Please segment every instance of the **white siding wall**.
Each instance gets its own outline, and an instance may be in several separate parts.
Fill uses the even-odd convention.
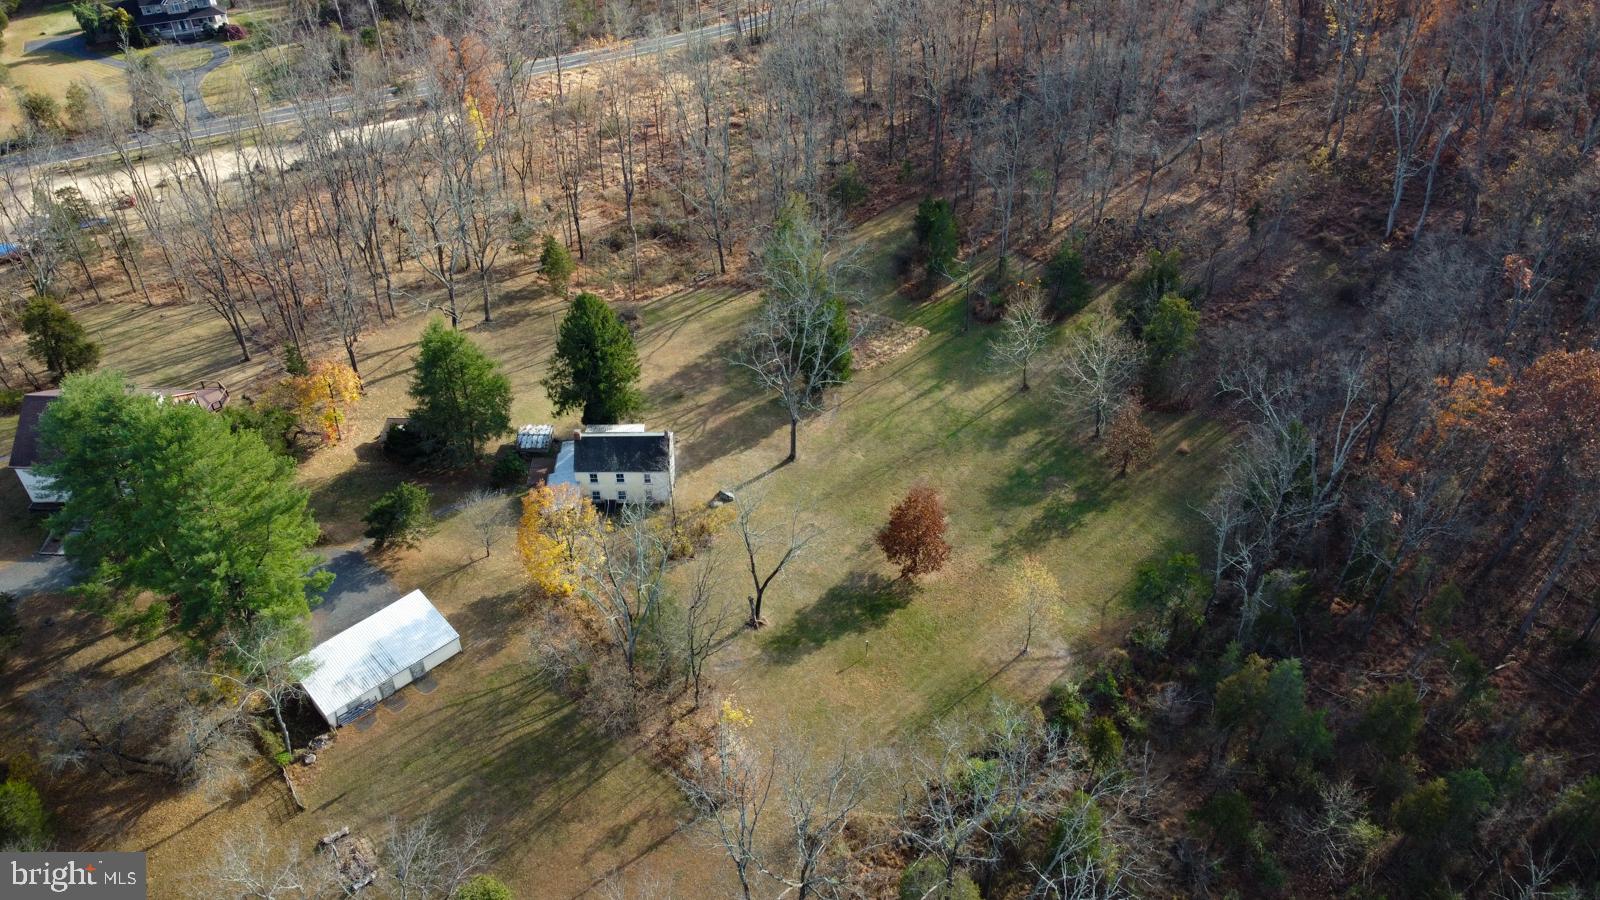
[[[575,472],[578,487],[584,496],[594,499],[594,492],[599,491],[601,501],[619,501],[619,491],[626,492],[626,502],[645,502],[647,489],[651,492],[650,502],[665,503],[670,499],[672,476],[671,471],[651,472],[651,484],[646,484],[644,480],[645,474],[636,472],[623,473],[623,482],[617,482],[617,473],[611,472],[592,473],[584,472]],[[597,476],[596,481],[592,484],[590,474]]]
[[[459,637],[424,659],[425,671],[430,671],[446,660],[461,652],[461,646]]]
[[[439,665],[462,651],[459,637],[424,658],[424,673],[431,671]],[[375,702],[382,696],[382,685],[379,685],[356,700],[351,702],[343,709],[335,711],[332,716],[324,715],[330,726],[335,726],[339,715],[364,703]],[[409,667],[393,675],[391,680],[396,691],[413,681]]]

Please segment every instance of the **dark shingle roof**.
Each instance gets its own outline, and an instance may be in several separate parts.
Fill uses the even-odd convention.
[[[131,14],[139,27],[152,27],[190,19],[209,18],[225,15],[224,10],[214,4],[200,9],[192,9],[174,13],[162,13],[151,15],[143,15],[140,11],[138,2],[129,1],[119,5]]]
[[[38,426],[45,409],[62,394],[59,389],[32,392],[24,396],[8,463],[13,469],[30,467],[39,461]],[[178,402],[192,402],[214,412],[220,410],[229,398],[229,392],[219,384],[213,387],[202,387],[194,389],[153,388],[150,392],[170,398]]]
[[[28,394],[24,396],[19,413],[19,418],[11,450],[9,463],[12,468],[24,468],[32,466],[38,457],[38,425],[45,408],[60,395],[60,390],[47,390]]]
[[[626,433],[589,433],[576,440],[574,450],[574,470],[585,472],[656,472],[669,470],[670,436],[664,433],[650,434]]]

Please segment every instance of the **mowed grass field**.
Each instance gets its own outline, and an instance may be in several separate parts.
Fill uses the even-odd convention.
[[[892,290],[890,256],[909,228],[910,208],[902,206],[859,228],[861,290],[867,309],[929,330],[910,351],[859,376],[801,428],[798,462],[784,466],[788,423],[776,404],[728,363],[734,340],[760,298],[754,293],[715,284],[649,302],[639,336],[649,425],[676,430],[680,449],[677,501],[685,509],[701,507],[719,488],[762,498],[762,515],[774,521],[798,508],[823,536],[770,590],[762,631],[741,633],[713,663],[716,686],[752,714],[758,739],[780,734],[794,746],[831,746],[842,733],[877,747],[907,747],[936,718],[982,708],[996,696],[1035,700],[1053,679],[1085,669],[1120,630],[1120,593],[1139,560],[1197,539],[1198,514],[1227,439],[1225,430],[1196,416],[1151,416],[1159,447],[1150,467],[1117,480],[1042,388],[1020,394],[1015,377],[993,374],[985,363],[993,326],[965,328],[956,296],[912,304]],[[464,654],[440,668],[432,694],[406,689],[404,711],[382,711],[371,731],[347,729],[300,782],[309,810],[295,815],[277,781],[264,779],[246,799],[175,798],[126,818],[117,847],[149,850],[158,896],[214,851],[219,835],[242,828],[267,827],[306,849],[317,835],[343,826],[374,833],[390,818],[488,819],[499,844],[498,870],[525,896],[564,898],[593,888],[615,870],[668,877],[689,895],[721,895],[729,871],[721,853],[692,828],[670,777],[654,768],[633,741],[614,742],[591,730],[573,708],[529,677],[527,630],[534,616],[509,534],[486,560],[464,521],[448,516],[421,548],[381,560],[402,590],[421,586],[463,635]],[[359,350],[368,394],[348,425],[349,440],[316,454],[299,470],[330,544],[352,541],[373,498],[413,474],[385,462],[374,443],[385,416],[402,415],[422,313],[413,312],[364,339]],[[195,309],[114,306],[90,310],[85,324],[108,345],[107,365],[131,368],[141,383],[241,378],[262,363],[239,364],[225,332]],[[507,278],[493,324],[466,308],[466,332],[501,363],[513,381],[515,423],[557,421],[561,433],[576,422],[554,419],[540,386],[563,304],[525,273]],[[919,480],[937,486],[947,503],[954,554],[945,570],[913,586],[898,584],[872,540],[894,502]],[[1067,593],[1058,618],[1040,627],[1031,654],[1018,658],[1024,621],[1005,590],[1010,566],[1029,553],[1054,570]],[[739,606],[750,589],[736,542],[730,534],[713,546],[727,600]],[[477,472],[424,481],[442,509],[482,482]],[[19,514],[8,494],[3,515]]]
[[[4,29],[4,46],[0,50],[0,64],[5,67],[10,90],[0,91],[0,132],[7,133],[23,121],[18,92],[38,91],[63,101],[67,88],[76,81],[85,81],[101,92],[111,110],[118,112],[126,109],[129,103],[124,72],[109,63],[53,50],[27,50],[27,43],[78,34],[80,30],[67,3],[25,3]]]

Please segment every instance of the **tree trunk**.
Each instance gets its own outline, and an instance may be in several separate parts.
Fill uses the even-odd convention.
[[[1519,646],[1531,631],[1543,606],[1556,586],[1581,538],[1586,535],[1600,516],[1600,505],[1596,505],[1591,511],[1572,523],[1561,549],[1549,569],[1528,611],[1522,620],[1512,644],[1512,648]]]
[[[1502,563],[1517,543],[1537,512],[1542,506],[1542,500],[1554,481],[1559,465],[1553,461],[1548,466],[1516,521],[1512,524],[1496,549],[1480,568],[1473,580],[1475,584],[1481,584],[1495,568]]]
[[[799,419],[797,415],[791,414],[790,421],[790,429],[789,452],[785,462],[792,463],[797,460],[797,434]]]
[[[292,739],[290,731],[283,717],[282,712],[281,704],[274,703],[273,707],[274,713],[283,736],[284,745],[287,751],[293,753]]]

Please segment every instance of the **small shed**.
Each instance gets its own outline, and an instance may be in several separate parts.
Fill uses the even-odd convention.
[[[315,662],[317,668],[301,683],[314,705],[332,727],[338,727],[364,715],[378,703],[461,651],[460,636],[420,590],[415,590],[312,649],[305,658]]]
[[[534,425],[530,424],[519,427],[516,446],[519,453],[526,454],[547,453],[550,449],[554,432],[553,425],[547,424]]]

